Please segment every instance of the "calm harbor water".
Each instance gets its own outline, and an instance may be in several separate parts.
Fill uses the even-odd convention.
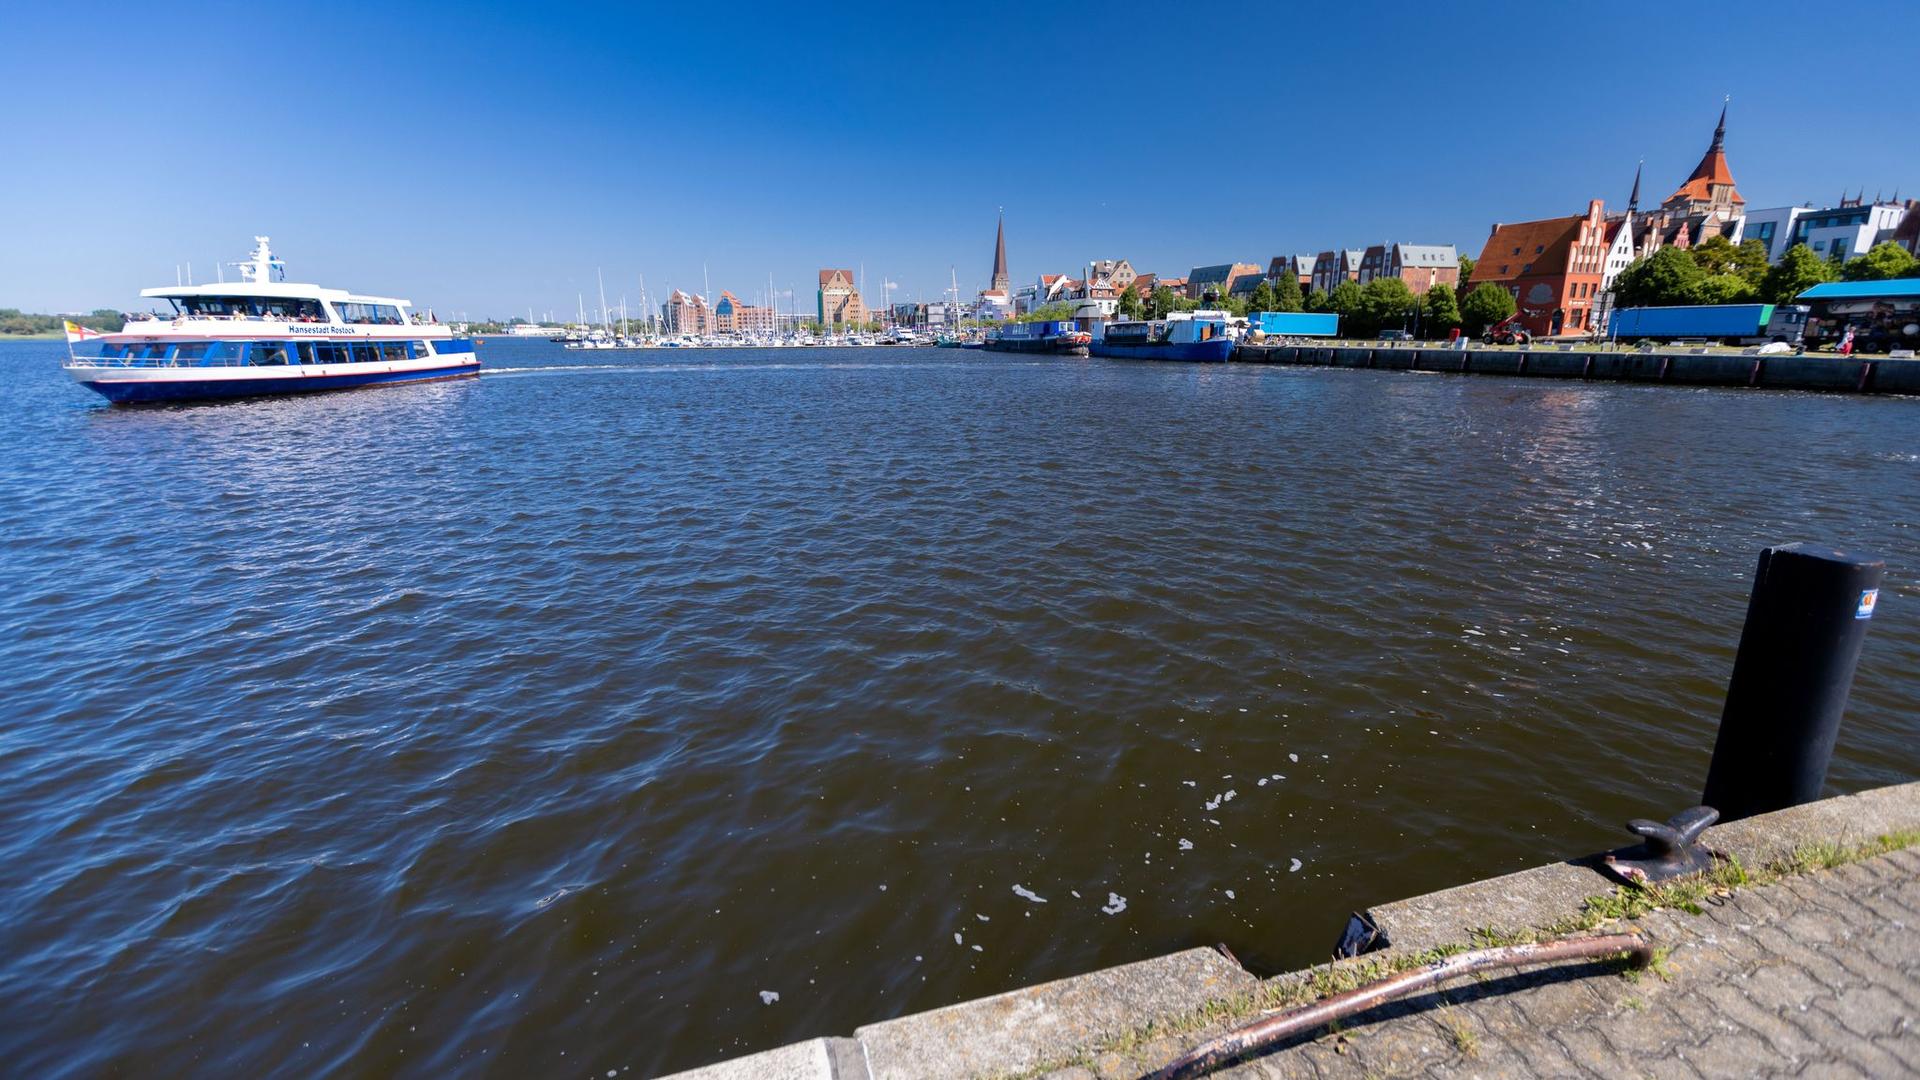
[[[1836,791],[1906,780],[1920,772],[1920,401],[1285,368],[1161,366],[898,349],[568,353],[545,343],[488,342],[481,380],[284,400],[132,410],[107,408],[57,371],[58,344],[0,343],[0,1059],[20,1074],[651,1074],[1190,945],[1225,942],[1257,970],[1323,958],[1353,908],[1613,844],[1626,816],[1664,816],[1698,796],[1758,548],[1800,538],[1882,553],[1890,568],[1831,775]]]

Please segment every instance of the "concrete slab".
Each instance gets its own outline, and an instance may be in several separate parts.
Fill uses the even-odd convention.
[[[1367,913],[1392,948],[1413,951],[1466,942],[1473,930],[1481,928],[1512,929],[1544,927],[1579,914],[1585,898],[1604,892],[1618,881],[1599,870],[1597,858],[1548,865],[1374,907]],[[1920,781],[1821,801],[1713,827],[1702,837],[1709,848],[1756,866],[1792,853],[1797,848],[1817,843],[1860,844],[1889,833],[1920,828]]]
[[[1183,1016],[1210,1001],[1254,989],[1259,980],[1212,949],[1195,949],[863,1027],[857,1030],[873,1080],[989,1076],[1021,1072],[1066,1059],[1086,1047],[1154,1021]]]
[[[1416,951],[1469,941],[1472,931],[1482,928],[1509,929],[1549,925],[1579,911],[1585,899],[1603,891],[1613,882],[1592,867],[1567,862],[1529,869],[1371,908],[1367,913],[1395,950]]]
[[[818,1038],[672,1075],[668,1080],[867,1080],[867,1071],[860,1046],[855,1040],[843,1038]]]

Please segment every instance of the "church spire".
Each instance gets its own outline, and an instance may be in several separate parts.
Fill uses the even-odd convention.
[[[1730,94],[1723,102],[1723,109],[1716,127],[1709,153],[1720,152],[1724,150],[1724,141],[1727,111],[1730,100]]]
[[[1636,167],[1636,172],[1628,205],[1628,214],[1637,213],[1637,206],[1640,194],[1641,178],[1644,165],[1643,158]]]
[[[990,288],[1004,292],[1010,290],[1010,278],[1008,273],[1005,246],[1004,227],[1004,212],[1001,211],[996,240],[993,268]]]

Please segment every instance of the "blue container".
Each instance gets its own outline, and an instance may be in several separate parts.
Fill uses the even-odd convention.
[[[1734,339],[1758,337],[1764,334],[1774,309],[1772,304],[1736,304],[1630,308],[1614,311],[1609,322],[1609,336],[1621,339],[1668,338]]]
[[[1307,337],[1337,337],[1339,315],[1334,313],[1263,312],[1251,317],[1257,330],[1268,336]]]

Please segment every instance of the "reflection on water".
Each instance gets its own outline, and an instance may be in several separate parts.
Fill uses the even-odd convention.
[[[1832,778],[1841,790],[1911,778],[1920,639],[1915,620],[1920,414],[1909,401],[1318,370],[1034,360],[934,350],[639,353],[588,364],[550,344],[488,343],[481,380],[287,400],[113,411],[63,382],[47,345],[0,345],[11,422],[0,430],[0,702],[0,1014],[0,1052],[21,1073],[661,1071],[1082,970],[1218,940],[1265,968],[1323,957],[1351,908],[1610,844],[1626,816],[1665,815],[1697,796],[1758,548],[1795,538],[1872,548],[1891,563]]]

